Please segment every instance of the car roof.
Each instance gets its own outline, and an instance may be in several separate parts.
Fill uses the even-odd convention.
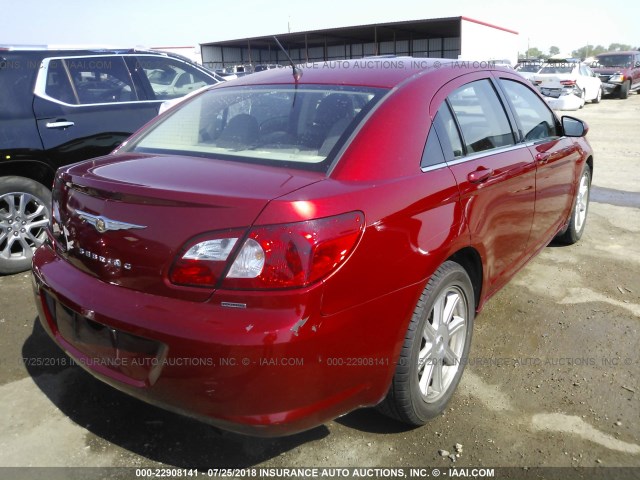
[[[630,50],[632,51],[620,51],[604,52],[600,54],[596,55],[596,57],[613,55],[630,55],[639,54],[640,52],[640,51]]]
[[[505,68],[486,61],[473,61],[432,58],[402,57],[384,57],[366,57],[358,59],[329,61],[304,64],[297,66],[303,73],[299,81],[295,82],[291,67],[271,69],[245,76],[227,83],[223,87],[230,87],[234,85],[296,84],[300,85],[317,84],[393,88],[406,80],[418,75],[451,76],[450,70],[457,67],[464,68],[466,74],[475,71],[493,70],[512,71],[511,69]]]
[[[98,47],[88,47],[74,46],[58,47],[54,46],[12,45],[0,45],[0,53],[6,52],[44,57],[49,56],[70,56],[93,55],[101,55],[110,54],[114,55],[129,54],[147,54],[170,57],[188,61],[193,64],[191,60],[181,55],[163,51],[143,48],[139,48]]]

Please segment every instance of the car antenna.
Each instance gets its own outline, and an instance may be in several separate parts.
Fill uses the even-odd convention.
[[[302,70],[297,67],[287,52],[279,41],[275,35],[273,37],[279,48],[280,48],[287,58],[293,70],[293,76],[295,81],[298,82],[302,76],[303,73]]]

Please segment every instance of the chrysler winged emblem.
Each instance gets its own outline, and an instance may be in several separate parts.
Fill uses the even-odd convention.
[[[138,229],[145,229],[146,226],[139,225],[113,220],[103,216],[94,215],[83,211],[77,210],[79,218],[94,226],[99,233],[103,233],[107,231]]]

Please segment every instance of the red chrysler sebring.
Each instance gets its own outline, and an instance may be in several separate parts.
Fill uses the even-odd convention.
[[[443,411],[459,383],[470,349],[474,316],[507,281],[554,238],[570,244],[581,238],[585,225],[593,167],[592,151],[585,137],[587,126],[573,117],[558,119],[531,85],[513,71],[453,61],[404,58],[373,58],[305,66],[302,76],[287,69],[270,70],[209,89],[168,110],[111,155],[60,169],[55,181],[48,241],[34,253],[33,280],[40,321],[57,344],[94,376],[135,397],[212,423],[225,429],[257,435],[284,435],[311,428],[359,407],[377,405],[385,414],[417,426]]]

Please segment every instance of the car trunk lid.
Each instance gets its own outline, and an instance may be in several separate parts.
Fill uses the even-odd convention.
[[[135,154],[111,156],[70,167],[59,174],[54,191],[54,235],[59,252],[68,261],[89,274],[110,283],[145,292],[204,300],[211,294],[210,290],[176,287],[167,281],[168,272],[177,254],[189,239],[207,232],[250,227],[269,201],[322,179],[320,174],[203,158],[175,156],[156,156]]]

